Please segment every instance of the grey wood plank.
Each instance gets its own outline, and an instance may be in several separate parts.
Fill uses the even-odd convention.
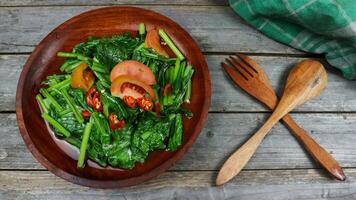
[[[129,4],[133,5],[137,4],[144,5],[164,5],[162,4],[169,5],[228,5],[228,1],[216,0],[193,0],[195,1],[187,0],[99,0],[94,1],[80,0],[73,0],[69,1],[63,0],[45,0],[47,1],[39,0],[0,0],[0,6],[53,6],[53,5],[57,6],[80,5],[118,5]]]
[[[208,119],[207,124],[193,146],[188,152],[172,169],[175,170],[217,170],[228,156],[248,138],[249,138],[264,121],[267,114],[255,113],[224,114],[220,113],[210,113]],[[340,163],[344,167],[356,167],[356,148],[355,144],[356,138],[356,114],[299,114],[292,114],[298,123],[309,132],[316,141],[330,152]],[[283,169],[306,168],[315,168],[317,167],[305,152],[293,136],[287,130],[282,124],[277,124],[263,142],[252,159],[245,168],[248,169]],[[44,169],[34,159],[26,148],[18,131],[15,114],[0,114],[0,138],[4,138],[0,142],[0,169]]]
[[[28,56],[20,55],[15,55],[17,56],[11,55],[0,55],[0,85],[1,83],[0,92],[0,111],[14,111],[15,109],[15,105],[16,89],[18,80],[23,66]]]
[[[292,53],[301,54],[301,52],[273,41],[247,25],[228,7],[224,6],[142,6],[161,13],[173,19],[183,26],[196,40],[204,52],[233,52],[237,51],[267,53]],[[78,6],[71,6],[57,7],[0,7],[0,36],[1,40],[0,45],[0,52],[30,52],[41,39],[57,26],[68,19],[83,12],[98,7]]]
[[[350,169],[344,170],[349,177],[345,182],[341,182],[330,179],[318,170],[274,170],[252,171],[243,171],[235,178],[232,181],[221,187],[214,187],[213,181],[217,173],[208,171],[204,172],[195,171],[189,172],[167,172],[155,178],[140,185],[121,189],[93,189],[72,184],[61,179],[46,171],[0,171],[0,183],[2,186],[0,190],[0,195],[4,200],[13,199],[22,199],[35,200],[48,199],[53,200],[58,199],[62,200],[71,199],[119,199],[200,199],[208,200],[213,199],[221,199],[258,200],[263,199],[274,200],[297,199],[335,199],[352,200],[356,198],[356,169]]]
[[[212,103],[210,111],[218,112],[225,111],[229,112],[244,111],[252,112],[259,111],[266,111],[266,109],[235,86],[233,84],[221,69],[220,62],[225,59],[226,55],[208,55],[206,58],[209,66],[212,83]],[[328,85],[325,91],[318,97],[308,102],[295,110],[299,111],[308,112],[312,111],[321,112],[319,111],[338,112],[345,111],[347,112],[356,111],[356,86],[355,81],[347,81],[337,74],[330,72]],[[0,111],[15,111],[15,94],[17,81],[22,67],[28,55],[0,55]],[[285,78],[292,65],[305,58],[300,58],[264,56],[253,56],[252,58],[261,64],[270,78],[273,85],[280,95]]]

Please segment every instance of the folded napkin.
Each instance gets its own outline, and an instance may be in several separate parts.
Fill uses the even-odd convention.
[[[345,78],[350,79],[356,79],[356,0],[229,0],[230,6],[245,20],[254,27],[273,39],[300,50],[312,53],[325,54],[326,60],[333,66],[341,70]]]

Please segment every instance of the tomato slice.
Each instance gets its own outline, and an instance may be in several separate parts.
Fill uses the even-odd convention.
[[[160,38],[157,30],[155,29],[151,29],[153,30],[148,31],[146,35],[145,42],[145,47],[148,48],[153,48],[157,53],[166,57],[170,57],[169,56],[165,49],[162,47]]]
[[[128,107],[133,108],[136,106],[136,99],[131,96],[124,96],[123,99],[124,102]]]
[[[71,86],[74,88],[80,88],[86,91],[88,91],[91,87],[93,85],[94,81],[95,78],[93,73],[88,67],[86,63],[82,62],[78,67],[74,69],[71,75]]]
[[[111,82],[116,78],[119,76],[124,75],[128,75],[135,78],[135,79],[140,81],[148,85],[152,85],[156,83],[156,80],[154,75],[150,68],[142,63],[132,60],[128,60],[120,63],[115,66],[112,70],[110,74],[110,78]]]
[[[153,103],[151,99],[146,97],[140,97],[142,98],[138,98],[137,101],[138,106],[142,109],[147,111],[151,111],[153,107]]]
[[[153,99],[155,99],[155,94],[151,86],[148,85],[138,80],[137,80],[130,76],[126,75],[123,75],[118,77],[112,82],[110,90],[111,90],[111,94],[114,96],[120,97],[122,99],[126,96],[130,96],[134,98],[135,99],[137,99],[146,95],[147,94]]]
[[[118,120],[117,115],[113,113],[110,113],[109,118],[108,116],[109,126],[112,130],[116,130],[124,127],[125,125],[125,120]]]

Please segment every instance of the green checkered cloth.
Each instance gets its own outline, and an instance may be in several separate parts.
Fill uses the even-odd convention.
[[[333,66],[341,70],[345,78],[352,80],[356,78],[356,0],[229,0],[230,6],[245,20],[254,27],[273,39],[300,50],[312,53],[325,54],[327,61]]]

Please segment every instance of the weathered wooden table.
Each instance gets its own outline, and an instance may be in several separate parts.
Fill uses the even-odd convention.
[[[243,172],[229,183],[221,187],[214,187],[214,181],[219,168],[228,155],[253,133],[263,122],[269,112],[231,83],[221,70],[220,63],[226,56],[236,51],[247,53],[262,65],[272,81],[275,88],[280,92],[287,72],[293,64],[307,57],[315,57],[274,42],[250,27],[237,16],[227,5],[225,1],[213,0],[182,1],[165,0],[147,1],[111,0],[95,1],[75,0],[71,1],[59,0],[0,0],[0,162],[0,199],[108,199],[112,197],[119,199],[356,199],[356,82],[347,81],[334,71],[329,69],[329,82],[327,88],[321,96],[296,109],[292,114],[296,121],[310,133],[312,137],[331,153],[345,169],[347,179],[344,183],[331,179],[310,158],[284,126],[279,124],[273,128]],[[212,80],[212,103],[208,120],[205,128],[189,152],[171,169],[157,178],[135,187],[113,190],[92,189],[75,185],[58,178],[44,169],[32,156],[25,146],[17,128],[15,112],[15,95],[17,81],[23,64],[34,47],[50,30],[71,17],[85,11],[102,6],[124,4],[128,3],[154,10],[168,16],[183,26],[196,40],[204,52],[208,63]]]

